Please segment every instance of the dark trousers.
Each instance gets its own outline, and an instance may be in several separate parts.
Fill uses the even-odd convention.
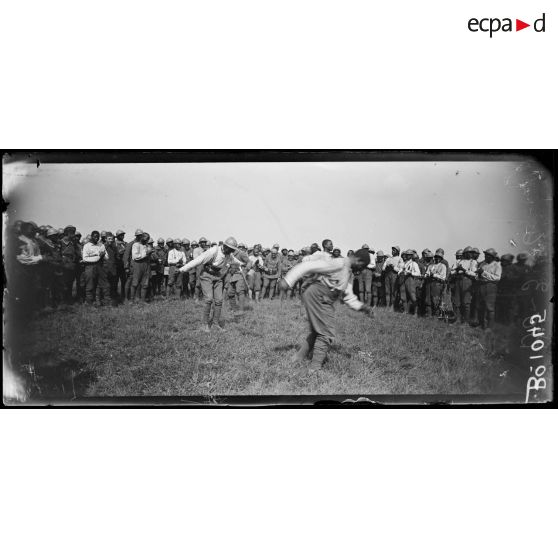
[[[241,310],[245,308],[245,301],[247,290],[244,280],[239,274],[236,274],[231,277],[227,289],[227,293],[229,301],[230,306],[234,311],[240,306]],[[238,297],[238,303],[237,300],[237,295]]]
[[[263,280],[262,295],[263,299],[269,291],[269,298],[273,301],[275,294],[275,289],[277,282],[277,277],[270,277],[264,276]]]
[[[393,307],[396,301],[397,272],[391,270],[386,272],[385,277],[384,283],[385,287],[386,305],[389,307]]]
[[[457,298],[460,304],[460,317],[462,323],[468,323],[471,316],[471,306],[473,291],[473,279],[464,275],[458,279],[456,286],[459,294]]]
[[[478,317],[481,327],[485,327],[492,328],[494,324],[495,312],[495,307],[497,292],[497,283],[493,282],[481,282],[478,289],[479,297],[479,306],[478,310],[479,314]]]
[[[63,268],[63,296],[65,304],[71,304],[73,300],[73,285],[76,280],[76,270],[74,267],[70,268]]]
[[[307,313],[310,332],[302,342],[299,352],[299,358],[303,359],[313,350],[312,367],[315,369],[320,369],[325,360],[330,347],[335,339],[334,306],[333,306],[335,299],[330,290],[322,284],[318,282],[314,282],[309,285],[302,294],[302,300]]]
[[[204,320],[209,326],[214,322],[219,323],[220,321],[223,299],[224,282],[222,278],[213,275],[205,271],[200,274],[200,281],[202,289],[205,306],[204,307]],[[213,306],[213,314],[211,317],[211,310]]]
[[[85,301],[90,304],[94,302],[95,298],[102,305],[109,292],[108,283],[106,275],[106,272],[102,263],[95,263],[93,264],[86,264],[84,273],[85,277]]]
[[[127,295],[126,296],[127,291],[126,286],[128,277],[123,264],[121,262],[117,267],[117,289],[120,285],[120,293],[119,295],[121,300],[124,301]]]
[[[405,277],[400,277],[400,298],[403,305],[407,313],[411,314],[415,312],[416,308],[416,289],[415,278],[412,276],[407,276]]]
[[[441,298],[444,286],[445,283],[431,279],[427,283],[426,291],[425,310],[426,316],[430,317],[436,314],[440,306],[441,302]]]
[[[151,270],[149,262],[147,261],[136,261],[132,262],[132,275],[131,296],[132,300],[135,300],[136,294],[139,288],[139,293],[141,300],[145,301],[147,296],[147,292],[149,284]]]
[[[106,278],[107,276],[107,281],[109,289],[109,292],[112,304],[115,305],[117,304],[119,298],[118,291],[118,284],[119,278],[115,270],[110,270],[112,271],[107,271]]]
[[[179,267],[172,263],[169,267],[169,271],[167,287],[169,295],[173,295],[176,293],[176,289],[178,286],[179,292],[182,282],[182,274],[178,271]]]

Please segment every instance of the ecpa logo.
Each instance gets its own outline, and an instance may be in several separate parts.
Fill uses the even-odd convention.
[[[472,32],[488,32],[490,39],[495,32],[513,32],[512,18],[484,18],[480,19],[472,18],[468,22],[468,29]],[[535,20],[532,27],[535,32],[545,32],[545,13],[543,13],[541,17]],[[519,19],[515,19],[515,32],[520,31],[528,27],[532,25]]]

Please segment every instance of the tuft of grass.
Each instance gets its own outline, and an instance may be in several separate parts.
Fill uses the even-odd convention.
[[[379,308],[373,320],[339,305],[336,309],[337,336],[324,368],[319,374],[309,373],[307,365],[291,365],[290,360],[308,329],[305,312],[299,300],[265,301],[253,305],[239,317],[233,317],[226,305],[223,313],[226,323],[224,331],[213,330],[208,334],[201,331],[203,306],[200,302],[163,299],[152,303],[98,308],[75,306],[64,311],[40,315],[30,325],[24,359],[36,372],[37,398],[71,393],[86,396],[202,396],[210,398],[233,395],[291,395],[416,394],[421,395],[520,394],[524,383],[522,374],[504,359],[507,329],[491,334],[459,325],[451,326],[433,319],[418,319]],[[44,379],[54,371],[63,371],[58,385]]]

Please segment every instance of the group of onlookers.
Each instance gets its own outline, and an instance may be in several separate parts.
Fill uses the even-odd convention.
[[[38,308],[66,305],[76,302],[99,305],[151,300],[161,297],[200,298],[204,295],[200,277],[204,270],[203,266],[192,267],[187,265],[215,246],[226,247],[236,257],[216,274],[233,309],[247,298],[259,303],[262,299],[291,298],[301,294],[305,283],[304,278],[286,292],[279,293],[279,282],[297,263],[318,258],[342,258],[342,254],[329,239],[295,251],[275,244],[270,248],[257,244],[249,246],[232,238],[214,243],[203,237],[194,242],[186,238],[153,238],[149,233],[139,229],[134,232],[134,239],[126,242],[124,230],[93,232],[84,237],[71,225],[59,229],[18,221],[9,228],[6,246],[8,290],[23,316]],[[530,279],[536,266],[527,253],[498,255],[491,247],[482,252],[470,245],[456,252],[454,262],[448,264],[443,249],[417,251],[393,246],[390,255],[364,244],[370,255],[370,264],[354,278],[353,289],[361,301],[371,306],[383,306],[418,316],[435,316],[451,306],[458,322],[492,327],[495,319],[505,323],[525,314],[527,301],[522,286]]]

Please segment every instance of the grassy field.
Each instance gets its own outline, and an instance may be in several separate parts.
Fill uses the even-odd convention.
[[[510,363],[504,330],[489,334],[476,329],[393,313],[379,308],[372,320],[339,304],[336,308],[338,336],[322,373],[310,375],[306,365],[294,365],[289,362],[307,325],[304,309],[298,300],[255,303],[242,316],[234,317],[225,303],[225,331],[212,330],[209,334],[201,331],[202,302],[161,300],[152,303],[96,308],[76,306],[39,315],[28,328],[23,369],[30,372],[33,398],[88,396],[203,396],[210,399],[228,395],[439,394],[518,394],[514,399],[521,399],[524,382],[521,372]]]

